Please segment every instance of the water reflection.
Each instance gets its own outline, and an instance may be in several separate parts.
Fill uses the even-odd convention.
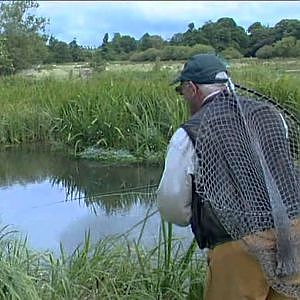
[[[0,151],[0,159],[1,163],[0,172],[0,187],[7,188],[15,184],[25,185],[31,183],[39,183],[45,180],[49,180],[51,184],[63,187],[65,191],[65,199],[70,200],[75,199],[82,202],[91,207],[100,206],[108,214],[112,214],[121,211],[128,210],[132,205],[144,202],[150,203],[154,201],[153,189],[147,190],[143,190],[143,197],[135,197],[126,194],[120,195],[99,196],[99,194],[111,193],[113,191],[123,191],[132,188],[157,184],[161,172],[161,168],[154,166],[105,166],[99,162],[84,160],[79,160],[71,159],[67,156],[62,154],[54,154],[43,148],[23,148],[21,152],[19,149],[11,149],[4,151]]]
[[[83,160],[74,160],[63,154],[54,154],[43,148],[36,149],[27,148],[23,149],[11,149],[0,152],[0,225],[10,224],[22,233],[28,235],[28,243],[32,248],[40,250],[49,250],[59,253],[60,241],[69,254],[84,240],[86,232],[90,230],[92,242],[103,238],[108,235],[122,234],[144,218],[148,211],[153,212],[156,208],[155,201],[153,193],[145,194],[133,193],[122,195],[105,195],[114,191],[128,189],[141,186],[157,184],[162,171],[162,167],[148,166],[105,166],[98,162]],[[147,221],[144,231],[142,243],[152,245],[157,240],[160,223],[160,214],[156,214]],[[177,236],[186,237],[187,244],[191,239],[190,229],[177,227],[174,231]],[[141,225],[133,229],[128,236],[129,240],[138,237],[142,227]]]

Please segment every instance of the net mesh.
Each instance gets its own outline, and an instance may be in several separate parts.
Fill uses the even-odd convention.
[[[270,285],[278,292],[288,296],[300,297],[299,275],[300,271],[300,178],[299,174],[300,154],[300,127],[297,119],[279,106],[277,107],[264,96],[241,87],[232,93],[223,92],[201,109],[201,121],[197,131],[197,137],[195,146],[197,157],[195,177],[196,191],[205,195],[204,201],[209,201],[221,223],[234,240],[242,240],[247,250],[255,256],[260,263]]]

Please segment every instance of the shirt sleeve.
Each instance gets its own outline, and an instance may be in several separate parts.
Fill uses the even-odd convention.
[[[176,130],[176,131],[170,141],[165,161],[165,165],[163,173],[157,192],[157,196],[158,208],[163,219],[169,222],[182,226],[186,226],[190,224],[191,214],[192,190],[192,174],[194,174],[195,150],[191,140],[184,129],[180,128]]]

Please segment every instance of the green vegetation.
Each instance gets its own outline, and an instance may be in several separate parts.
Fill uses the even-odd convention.
[[[37,77],[12,76],[0,78],[0,96],[2,108],[0,114],[0,144],[5,145],[41,142],[71,148],[72,152],[82,157],[90,157],[93,152],[98,159],[100,153],[106,161],[119,155],[122,161],[155,161],[162,160],[168,142],[175,129],[187,118],[185,103],[169,84],[183,64],[166,64],[158,61],[153,64],[109,65],[110,70],[94,74],[87,78],[76,76],[67,76],[64,80],[51,76],[38,76],[43,72],[37,72]],[[292,108],[298,115],[300,110],[298,76],[300,68],[300,62],[296,60],[288,61],[277,60],[267,61],[259,61],[255,59],[234,60],[231,64],[231,71],[234,81],[256,89],[265,94]]]
[[[89,49],[78,45],[75,39],[68,44],[43,34],[48,21],[27,12],[38,7],[37,1],[7,1],[0,4],[0,75],[8,75],[0,77],[0,146],[43,143],[70,149],[77,157],[132,162],[148,161],[155,162],[163,159],[167,144],[174,131],[188,117],[184,102],[168,84],[182,66],[182,62],[168,62],[183,60],[196,53],[216,52],[228,59],[234,59],[231,64],[231,71],[234,81],[256,89],[291,108],[300,116],[299,59],[285,60],[239,59],[244,56],[263,58],[286,57],[300,57],[300,20],[282,20],[270,29],[258,22],[251,25],[246,31],[230,18],[222,18],[215,22],[208,22],[198,29],[190,22],[187,32],[175,34],[169,42],[165,41],[159,36],[146,34],[139,40],[116,33],[110,42],[108,34],[104,36],[102,45],[95,49]],[[144,249],[140,244],[140,238],[135,242],[128,242],[124,236],[101,241],[95,246],[90,243],[88,234],[84,244],[68,258],[62,249],[59,259],[50,254],[33,252],[27,248],[26,240],[16,240],[3,229],[0,233],[0,299],[187,299],[202,299],[205,265],[196,250],[194,241],[187,250],[172,236],[172,226],[162,223],[158,236],[157,245],[151,249]],[[151,61],[155,63],[136,64],[127,62]],[[112,60],[125,61],[117,64]],[[65,63],[63,67],[55,65]]]
[[[158,233],[158,240],[157,245],[149,249],[143,248],[140,244],[141,235],[136,241],[128,241],[125,235],[114,238],[105,239],[95,245],[91,245],[88,233],[83,245],[77,248],[72,255],[67,256],[62,249],[59,259],[50,253],[39,253],[29,250],[24,240],[12,239],[11,234],[7,234],[7,228],[2,229],[0,243],[0,299],[7,299],[31,300],[38,299],[191,299],[202,299],[205,270],[204,258],[196,250],[196,245],[194,240],[188,248],[184,249],[182,243],[174,238],[172,232],[172,226],[162,223]]]
[[[66,80],[61,80],[49,77],[41,79],[24,78],[19,76],[5,77],[0,80],[0,97],[2,105],[0,116],[0,141],[1,145],[39,142],[48,143],[61,143],[66,146],[70,146],[77,152],[91,146],[128,150],[138,156],[147,157],[164,150],[171,134],[186,117],[185,107],[183,102],[168,85],[169,79],[167,72],[156,72],[128,71],[126,72],[104,72],[96,75],[88,80],[77,78]]]
[[[272,98],[273,98],[300,118],[300,88],[298,82],[299,82],[300,66],[300,60],[287,60],[277,59],[261,61],[262,60],[242,60],[238,67],[233,67],[231,71],[232,75],[236,82],[240,83],[246,86],[254,89]]]

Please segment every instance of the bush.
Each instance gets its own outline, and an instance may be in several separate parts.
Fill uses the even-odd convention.
[[[296,38],[291,36],[289,37],[285,37],[270,46],[271,45],[266,45],[258,49],[256,53],[256,57],[261,58],[283,57],[299,57],[300,55],[300,40],[296,40]]]
[[[291,53],[293,57],[300,57],[300,40],[297,40],[297,41],[294,47],[291,49]]]
[[[239,59],[243,57],[243,56],[236,48],[232,47],[229,47],[227,48],[221,52],[221,55],[226,59]]]
[[[257,50],[255,54],[256,57],[259,58],[263,59],[270,58],[274,57],[274,50],[273,46],[269,45],[266,45],[262,47]]]
[[[105,69],[106,63],[101,54],[101,50],[97,49],[92,54],[92,55],[91,59],[89,63],[89,67],[93,68],[96,71],[104,71]]]
[[[187,46],[166,46],[164,49],[163,47],[161,59],[164,60],[186,60],[190,55],[190,51],[191,47]]]
[[[289,36],[291,37],[287,37],[283,38],[275,43],[274,46],[274,50],[275,56],[280,57],[292,57],[296,54],[294,52],[294,48],[296,45],[297,41],[295,37]]]
[[[161,53],[161,51],[157,49],[153,48],[150,48],[146,50],[141,52],[134,53],[130,58],[131,61],[154,61],[158,58],[156,57],[160,57]]]
[[[190,52],[190,56],[201,53],[215,53],[215,49],[212,46],[208,45],[201,44],[197,44],[192,47],[191,46]]]

